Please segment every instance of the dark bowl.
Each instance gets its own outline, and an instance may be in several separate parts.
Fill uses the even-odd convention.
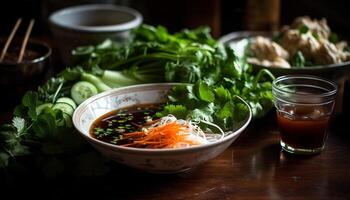
[[[26,48],[26,52],[23,61],[17,64],[17,59],[22,42],[23,41],[19,39],[14,39],[11,43],[7,52],[11,56],[6,56],[3,62],[0,63],[0,88],[3,94],[7,94],[2,97],[0,101],[2,104],[7,106],[0,108],[1,111],[12,109],[15,105],[19,103],[22,96],[28,90],[36,89],[38,85],[43,83],[45,80],[50,67],[50,63],[51,49],[46,43],[36,40],[29,40]],[[0,40],[0,46],[4,47],[5,40]]]

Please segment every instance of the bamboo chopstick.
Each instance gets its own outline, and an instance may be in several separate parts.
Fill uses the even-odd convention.
[[[18,63],[22,62],[25,51],[26,46],[30,36],[35,20],[33,19],[32,18],[27,29],[23,42],[21,47],[19,56],[17,62]]]
[[[21,23],[22,19],[20,18],[19,18],[16,23],[11,32],[9,36],[1,53],[0,60],[0,62],[2,62],[6,54],[8,48],[14,36],[17,31],[18,28]]]

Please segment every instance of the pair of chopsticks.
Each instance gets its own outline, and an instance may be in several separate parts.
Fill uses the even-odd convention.
[[[22,62],[26,47],[27,44],[35,21],[36,20],[32,19],[31,20],[27,28],[20,51],[17,61],[17,63],[18,63]],[[22,20],[20,17],[16,22],[16,23],[11,32],[9,36],[1,53],[0,60],[0,62],[2,62],[5,56],[9,46],[20,25],[22,21]]]

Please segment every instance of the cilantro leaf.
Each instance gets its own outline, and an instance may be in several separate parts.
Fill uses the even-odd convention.
[[[51,114],[53,113],[44,113],[40,115],[39,115],[38,119],[34,122],[32,127],[36,137],[41,138],[46,138],[48,137],[56,132],[56,124],[55,117]]]
[[[22,99],[22,105],[28,108],[28,115],[31,119],[35,120],[37,117],[36,108],[38,104],[38,93],[36,92],[30,91],[26,93]]]
[[[247,117],[249,110],[249,109],[245,104],[241,103],[235,103],[235,107],[233,112],[234,112],[232,116],[232,119],[237,122],[239,122],[243,120]]]
[[[228,90],[222,86],[220,86],[216,88],[215,89],[216,100],[219,102],[224,103],[232,99],[229,90]]]
[[[198,81],[194,86],[195,92],[197,97],[202,100],[208,102],[212,102],[216,99],[215,98],[213,91],[211,91],[207,83],[206,82]]]
[[[186,107],[182,105],[177,105],[169,104],[171,105],[166,105],[161,112],[156,113],[157,118],[158,117],[162,117],[165,116],[169,114],[171,114],[178,118],[182,119],[186,119],[187,117],[188,111]]]
[[[18,117],[14,117],[12,121],[13,126],[15,127],[18,133],[23,133],[25,130],[25,120],[22,118]]]
[[[203,120],[205,121],[212,122],[213,120],[213,119],[211,115],[212,113],[207,110],[203,109],[195,109],[191,112],[190,117],[191,119],[195,121],[199,121]]]
[[[309,28],[308,27],[304,25],[305,26],[301,26],[299,29],[299,33],[301,34],[304,34],[308,32],[309,30]]]
[[[29,109],[25,106],[21,104],[21,105],[16,106],[15,110],[14,111],[14,116],[20,117],[24,117],[27,116],[28,110]]]
[[[203,107],[200,107],[196,108],[191,112],[190,113],[190,119],[195,120],[193,121],[198,121],[202,120],[210,122],[213,122],[213,115],[215,111],[215,107],[214,103],[209,103],[209,104]]]
[[[74,68],[67,68],[63,71],[60,73],[60,77],[61,75],[65,80],[72,81],[76,81],[80,79],[81,75],[84,71],[81,67],[76,67]]]
[[[22,99],[22,104],[27,107],[29,108],[36,107],[37,105],[38,97],[37,93],[32,91],[28,91],[24,96]]]
[[[26,155],[30,153],[29,148],[27,146],[23,145],[18,142],[14,144],[11,148],[11,154],[14,156]]]
[[[229,101],[227,102],[226,102],[222,108],[216,113],[216,115],[219,119],[224,120],[226,118],[232,118],[234,114],[235,108],[233,104],[233,102]]]
[[[174,104],[178,104],[179,102],[187,108],[191,109],[197,106],[198,99],[196,95],[194,94],[193,89],[193,85],[183,84],[181,85],[176,86],[169,92],[168,97],[169,102],[173,103]]]

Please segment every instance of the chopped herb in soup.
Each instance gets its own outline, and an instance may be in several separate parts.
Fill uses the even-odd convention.
[[[114,144],[121,145],[129,142],[127,140],[122,138],[124,134],[131,133],[136,131],[140,131],[144,125],[157,119],[154,114],[162,109],[161,104],[142,104],[144,105],[139,105],[125,108],[109,112],[97,119],[92,125],[90,130],[90,134],[95,138],[102,141]]]

